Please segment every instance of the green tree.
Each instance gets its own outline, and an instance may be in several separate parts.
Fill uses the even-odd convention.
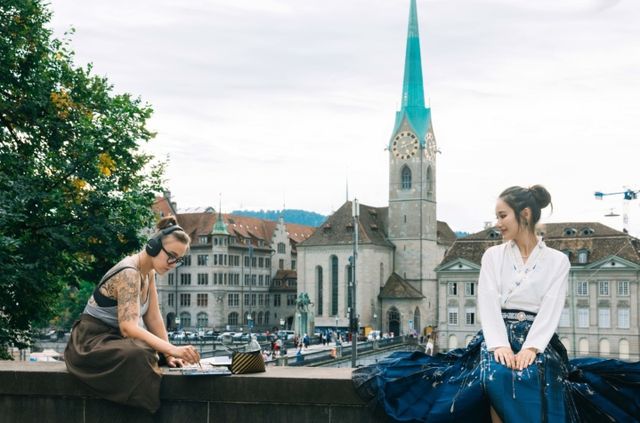
[[[55,39],[47,27],[51,13],[40,0],[5,0],[0,3],[0,262],[2,269],[0,280],[0,355],[6,354],[6,347],[11,344],[22,347],[30,343],[30,330],[34,323],[47,322],[58,307],[57,301],[67,287],[81,287],[81,281],[95,281],[122,256],[141,246],[141,229],[150,225],[154,219],[151,209],[155,193],[161,191],[163,165],[154,163],[151,156],[140,151],[140,146],[154,137],[145,125],[152,112],[150,106],[127,94],[115,94],[106,78],[93,75],[91,66],[79,67],[74,64],[69,41]]]

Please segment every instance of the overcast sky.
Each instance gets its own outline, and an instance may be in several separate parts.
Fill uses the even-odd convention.
[[[95,73],[107,76],[117,92],[130,92],[152,105],[155,111],[149,126],[158,133],[148,147],[158,158],[169,157],[168,185],[179,207],[216,206],[221,192],[223,210],[300,208],[328,214],[345,202],[347,178],[350,195],[371,206],[386,206],[388,198],[388,143],[401,95],[409,0],[110,0],[52,0],[52,26],[57,37],[72,26],[77,30],[71,39],[78,66],[92,61]],[[437,160],[438,219],[448,222],[452,229],[475,232],[494,217],[495,198],[506,186],[544,184],[552,194],[555,211],[543,213],[543,222],[599,221],[621,230],[622,217],[603,217],[611,210],[622,213],[622,195],[595,201],[593,191],[620,192],[624,187],[639,190],[640,85],[640,0],[417,0],[426,99],[430,101],[436,138],[441,152]],[[640,236],[640,199],[628,203],[630,232]]]

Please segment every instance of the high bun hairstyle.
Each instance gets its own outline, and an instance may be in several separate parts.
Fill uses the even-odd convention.
[[[514,210],[515,216],[519,226],[523,226],[527,230],[534,233],[535,226],[540,219],[541,214],[541,210],[551,204],[551,195],[542,185],[535,185],[528,188],[513,186],[508,188],[501,193],[499,197],[510,207]],[[531,220],[522,219],[521,212],[527,208],[531,209]]]
[[[162,218],[156,225],[157,232],[154,237],[162,236],[163,231],[173,226],[179,226],[175,217],[170,215]],[[189,235],[180,228],[171,232],[166,236],[172,235],[174,238],[183,243],[189,245],[191,241]]]

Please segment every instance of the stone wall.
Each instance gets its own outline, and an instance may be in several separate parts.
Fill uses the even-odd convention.
[[[120,405],[97,398],[77,380],[68,374],[63,363],[33,363],[0,361],[0,423],[84,422],[133,423],[162,422],[181,423],[266,422],[291,423],[316,422],[328,423],[337,422],[386,422],[384,417],[372,414],[355,392],[351,380],[351,369],[269,367],[266,373],[251,375],[217,376],[187,376],[168,374],[163,378],[161,390],[162,408],[153,416],[140,409]]]

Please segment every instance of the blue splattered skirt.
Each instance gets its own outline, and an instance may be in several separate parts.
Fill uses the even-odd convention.
[[[640,422],[640,362],[633,363],[595,358],[568,359],[565,348],[555,334],[543,354],[538,354],[534,363],[522,371],[512,370],[495,361],[493,353],[487,350],[481,330],[466,347],[433,356],[418,352],[397,352],[377,364],[353,370],[353,381],[360,395],[376,409],[382,408],[392,421],[411,422],[490,422],[490,405],[494,408],[504,423],[549,422]],[[504,318],[512,350],[516,353],[521,349],[532,322]]]

